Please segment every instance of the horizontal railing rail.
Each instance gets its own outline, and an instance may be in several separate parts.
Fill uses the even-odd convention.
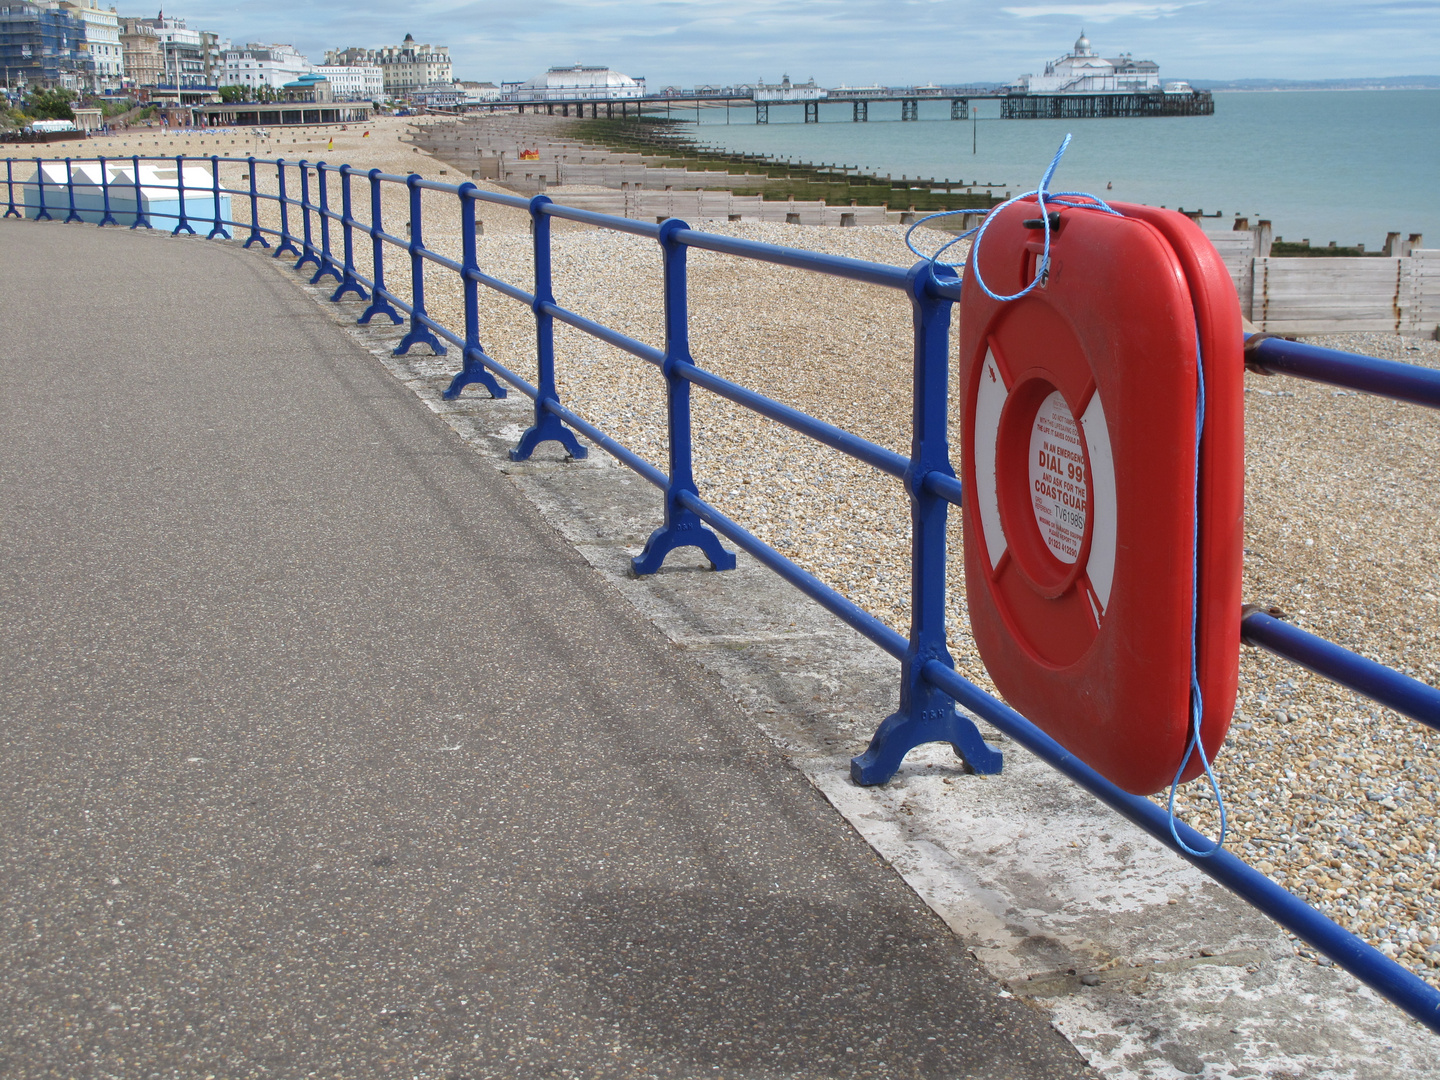
[[[5,216],[145,227],[172,220],[177,234],[208,224],[210,238],[230,238],[247,229],[245,248],[257,244],[315,267],[311,282],[333,276],[336,302],[348,294],[369,302],[358,322],[381,315],[410,326],[394,350],[400,356],[422,342],[439,355],[456,346],[460,368],[444,394],[450,399],[474,383],[500,398],[510,386],[534,401],[533,420],[510,455],[522,461],[543,441],[558,441],[573,458],[586,455],[576,431],[663,491],[665,519],[632,563],[637,573],[651,573],[678,547],[698,547],[717,569],[735,565],[721,538],[741,548],[901,663],[901,710],[883,723],[853,769],[862,783],[888,779],[908,750],[926,741],[950,741],[975,771],[998,771],[1001,756],[984,743],[969,714],[980,717],[1438,1033],[1440,1029],[1440,992],[1226,850],[1197,857],[1209,842],[1181,823],[1176,843],[1168,814],[1157,803],[1122,791],[1019,714],[957,672],[946,645],[945,585],[947,508],[964,494],[949,460],[949,327],[961,282],[925,262],[907,269],[702,232],[675,219],[653,224],[562,206],[541,195],[532,199],[341,164],[216,156],[6,160]],[[915,328],[911,453],[901,454],[707,370],[690,355],[686,254],[691,248],[901,291],[911,303]],[[902,481],[911,499],[911,627],[901,634],[701,497],[693,474],[690,387],[699,387]],[[665,310],[665,346],[651,345],[562,306],[553,293],[550,228],[552,218],[651,239],[661,246]],[[658,367],[666,381],[668,468],[656,466],[562,403],[556,389],[554,325],[557,321]],[[1440,690],[1285,622],[1270,611],[1240,612],[1243,639],[1418,721],[1440,730]],[[1250,369],[1317,381],[1440,408],[1440,371],[1255,334],[1245,344]],[[531,215],[533,282],[529,290],[485,272],[477,262],[476,204],[509,207]],[[529,308],[536,327],[536,379],[532,383],[488,354],[478,339],[480,286]],[[423,192],[454,199],[462,230],[459,261],[424,245]],[[425,301],[426,265],[456,274],[464,287],[465,326],[461,332],[430,316]],[[409,212],[406,238],[385,231],[382,210],[384,185],[406,189]],[[411,278],[408,298],[386,286],[385,253],[408,256]],[[355,234],[371,240],[371,271],[361,274],[354,262]],[[357,178],[368,188],[368,217],[355,216],[352,186]],[[212,170],[205,187],[186,180],[186,164]],[[222,166],[241,171],[241,187],[221,186]],[[224,213],[224,199],[248,208],[248,217]],[[261,190],[260,172],[274,176],[274,191]],[[341,206],[333,208],[332,183],[338,182]],[[340,251],[332,245],[332,225],[340,231]],[[161,178],[173,166],[174,184]]]
[[[1262,374],[1287,375],[1440,409],[1440,371],[1400,362],[1358,355],[1263,334],[1247,336],[1245,352],[1247,368]]]

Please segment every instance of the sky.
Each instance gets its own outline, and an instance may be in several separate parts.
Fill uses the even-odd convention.
[[[1008,82],[1067,52],[1083,27],[1099,53],[1156,60],[1165,79],[1305,79],[1440,74],[1440,0],[1101,0],[1094,2],[1035,0],[674,0],[420,0],[405,4],[367,0],[173,0],[168,14],[185,17],[192,28],[217,31],[235,41],[287,42],[320,63],[327,48],[397,44],[409,32],[419,42],[450,46],[456,77],[498,82],[529,78],[552,66],[584,61],[647,78],[650,89],[813,77],[823,85]]]

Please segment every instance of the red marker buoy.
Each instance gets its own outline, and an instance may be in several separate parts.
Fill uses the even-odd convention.
[[[963,289],[959,330],[966,587],[972,628],[983,661],[1005,700],[1100,772],[1131,793],[1147,794],[1169,786],[1183,759],[1191,729],[1192,638],[1202,703],[1201,734],[1207,757],[1216,754],[1227,732],[1237,686],[1243,513],[1243,361],[1240,310],[1228,272],[1199,227],[1179,213],[1114,203],[1121,216],[1048,204],[1053,222],[1049,270],[1041,285],[1013,302],[997,302],[967,273]],[[985,282],[999,296],[1020,292],[1041,269],[1044,236],[1034,199],[1007,206],[990,222],[976,257]],[[1204,423],[1196,470],[1197,381],[1203,369]],[[1195,754],[1182,779],[1198,775],[1203,765]]]

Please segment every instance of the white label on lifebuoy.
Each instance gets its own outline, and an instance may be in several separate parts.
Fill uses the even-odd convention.
[[[996,469],[997,447],[1000,416],[1008,396],[1008,390],[992,352],[987,352],[977,395],[973,448],[977,491],[975,497],[981,522],[988,559],[992,568],[997,565],[1007,548],[1007,541],[1000,518]]]
[[[1101,616],[1108,606],[1114,575],[1117,541],[1117,500],[1113,458],[1108,429],[1098,389],[1092,396],[1081,418],[1081,422],[1089,459],[1093,522],[1086,574],[1100,607]]]
[[[1060,392],[1055,390],[1043,400],[1033,423],[1029,451],[1030,497],[1039,531],[1051,553],[1063,563],[1072,564],[1077,561],[1084,536],[1087,510],[1086,463],[1077,423]]]

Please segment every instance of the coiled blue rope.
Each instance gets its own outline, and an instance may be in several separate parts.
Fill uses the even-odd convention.
[[[1051,227],[1047,209],[1048,205],[1095,210],[1118,217],[1123,216],[1099,197],[1089,193],[1072,191],[1050,193],[1049,184],[1072,140],[1072,135],[1067,133],[1044,174],[1037,189],[1020,194],[987,211],[980,225],[957,236],[929,255],[917,248],[912,239],[914,231],[926,223],[942,218],[976,212],[972,210],[950,210],[928,215],[914,222],[905,234],[905,243],[911,252],[927,260],[935,267],[957,270],[968,266],[980,288],[994,301],[1007,302],[1022,298],[1047,279],[1050,265]],[[1001,296],[992,291],[982,279],[976,255],[988,227],[1000,211],[1032,196],[1037,198],[1044,232],[1044,246],[1035,277],[1028,285],[1013,295]],[[940,261],[940,256],[952,247],[972,236],[976,237],[965,263],[953,264]],[[1086,202],[1069,201],[1077,198],[1091,200]]]
[[[927,215],[913,223],[905,234],[906,248],[935,267],[972,272],[977,284],[988,297],[1000,303],[1019,300],[1048,279],[1052,230],[1047,207],[1051,205],[1099,211],[1113,216],[1124,217],[1101,198],[1088,192],[1049,192],[1050,183],[1073,137],[1067,133],[1035,190],[1022,193],[987,211],[981,224],[953,238],[930,255],[918,249],[912,239],[915,230],[932,220],[976,211],[954,210]],[[1198,675],[1198,659],[1200,456],[1205,414],[1204,369],[1197,329],[1197,398],[1194,489],[1195,495],[1193,529],[1191,660],[1189,706],[1190,732],[1186,751],[1170,787],[1168,803],[1169,826],[1172,838],[1181,850],[1193,857],[1207,858],[1222,849],[1229,826],[1223,796],[1200,737],[1204,705]],[[977,254],[987,228],[999,211],[1033,196],[1037,199],[1044,235],[1044,246],[1034,279],[1020,291],[1008,296],[998,295],[987,286],[981,274]],[[1181,776],[1197,750],[1219,809],[1220,830],[1218,839],[1206,850],[1193,849],[1180,838],[1176,827],[1175,800]],[[957,264],[942,262],[940,258],[948,249],[973,236],[974,240],[966,262]]]

